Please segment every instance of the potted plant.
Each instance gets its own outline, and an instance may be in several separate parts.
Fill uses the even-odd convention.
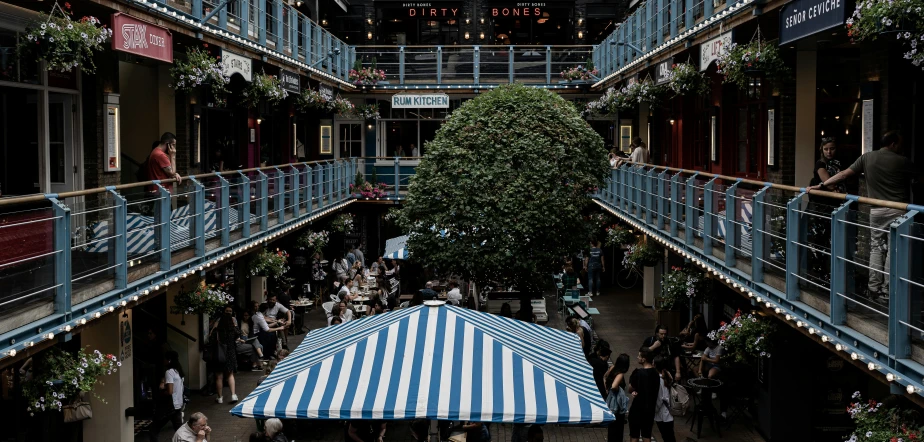
[[[895,407],[883,407],[883,403],[873,400],[864,401],[860,392],[856,390],[851,397],[855,402],[851,402],[847,409],[848,413],[856,426],[847,442],[912,441],[920,441],[924,436],[924,429],[917,422],[917,415],[914,411]]]
[[[341,213],[334,218],[330,223],[330,227],[332,231],[340,233],[347,233],[351,232],[353,228],[354,220],[353,215],[348,213]]]
[[[622,263],[624,267],[636,267],[640,266],[647,267],[653,267],[663,258],[663,254],[660,248],[650,245],[645,241],[642,241],[630,246],[624,256]]]
[[[92,59],[94,55],[104,49],[104,44],[112,37],[112,30],[93,16],[85,16],[76,21],[71,19],[71,5],[65,1],[63,9],[56,2],[50,14],[40,14],[37,18],[25,26],[25,38],[16,46],[21,60],[41,60],[45,62],[47,70],[68,72],[79,65],[85,73],[92,73],[96,70]]]
[[[311,257],[316,253],[322,253],[323,250],[327,245],[329,241],[329,232],[325,231],[314,232],[309,230],[297,238],[296,245],[301,250],[308,250]]]
[[[251,262],[249,267],[251,276],[263,276],[273,280],[280,280],[289,269],[287,264],[288,254],[283,250],[277,249],[274,251],[264,250],[257,254]]]
[[[374,85],[385,80],[386,75],[384,70],[377,69],[375,58],[373,58],[371,67],[363,67],[360,59],[356,60],[352,69],[348,73],[348,80],[356,85]]]
[[[357,187],[354,183],[350,185],[351,192],[358,195],[360,197],[367,199],[377,199],[385,197],[387,194],[387,185],[384,183],[373,184],[367,181],[362,181],[364,182]]]
[[[170,70],[172,80],[171,87],[178,91],[189,92],[200,86],[209,86],[214,100],[209,104],[213,107],[222,107],[226,105],[227,86],[231,78],[223,72],[223,68],[217,57],[213,57],[206,51],[197,47],[187,48],[185,60],[177,60]]]
[[[661,293],[659,297],[659,303],[664,310],[679,310],[694,304],[708,302],[711,298],[711,280],[702,272],[688,268],[673,266],[670,271],[663,274],[661,282]]]
[[[380,118],[379,109],[379,104],[370,104],[366,105],[357,106],[352,112],[353,116],[367,120],[376,120]]]
[[[622,106],[634,106],[638,104],[647,104],[654,107],[661,99],[665,92],[665,87],[661,85],[656,85],[649,81],[639,81],[620,90],[621,94],[623,94],[627,103],[622,103]]]
[[[243,92],[243,103],[249,108],[255,108],[261,101],[265,101],[272,106],[288,96],[288,92],[282,88],[280,80],[275,76],[259,73],[254,76],[252,81]]]
[[[776,45],[762,39],[757,38],[747,44],[743,45],[735,43],[722,49],[716,62],[718,68],[717,72],[724,75],[723,83],[731,83],[736,85],[741,89],[746,89],[751,82],[751,77],[760,76],[777,82],[788,76],[790,71],[781,58]]]
[[[600,72],[594,67],[592,60],[587,60],[586,65],[580,65],[566,69],[560,73],[560,77],[564,79],[567,82],[571,82],[586,81],[594,79]]]
[[[776,328],[769,318],[753,313],[743,316],[739,309],[730,322],[721,322],[719,329],[709,332],[708,336],[720,342],[724,349],[739,363],[746,363],[761,358],[769,358],[771,354],[772,334]]]
[[[340,116],[349,116],[353,114],[355,106],[347,99],[338,96],[330,102],[330,110]]]
[[[608,246],[621,246],[635,242],[635,233],[631,230],[615,224],[606,229],[606,239],[605,244]]]
[[[67,412],[70,406],[72,411],[76,408],[87,408],[82,412],[76,413],[86,418],[90,405],[81,399],[84,394],[91,393],[105,404],[105,399],[96,394],[95,389],[102,376],[117,372],[121,363],[115,355],[102,353],[97,350],[89,353],[82,348],[74,353],[67,353],[57,348],[52,348],[36,357],[43,358],[32,378],[23,383],[22,391],[30,416],[47,410]],[[69,421],[80,420],[79,416],[77,419],[65,419]]]
[[[608,88],[600,98],[590,101],[586,105],[582,115],[586,116],[591,115],[612,115],[619,111],[632,109],[633,105],[628,99],[627,95],[614,88]]]
[[[322,93],[318,90],[306,89],[296,98],[296,106],[303,112],[311,110],[318,110],[327,112],[331,112],[331,101],[332,97]]]
[[[215,284],[207,285],[203,282],[190,291],[182,291],[175,296],[174,300],[174,304],[170,309],[172,314],[180,314],[184,315],[189,314],[195,315],[202,314],[212,316],[220,310],[226,305],[233,301],[234,298],[226,292],[225,284]]]
[[[671,70],[668,74],[668,86],[675,96],[690,95],[694,95],[698,96],[707,95],[711,90],[709,81],[706,76],[689,63],[680,63],[673,65]]]
[[[897,34],[895,39],[900,41],[906,50],[902,57],[908,60],[915,66],[920,66],[924,59],[924,53],[916,48],[924,39],[924,0],[910,0],[894,2],[866,0],[862,0],[856,3],[856,7],[851,17],[847,19],[846,24],[848,35],[853,39],[864,41],[876,40],[880,35],[893,33]]]

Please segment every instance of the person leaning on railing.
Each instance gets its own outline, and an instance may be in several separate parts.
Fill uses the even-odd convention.
[[[879,150],[865,153],[848,168],[825,180],[821,184],[809,187],[808,190],[828,189],[845,180],[859,174],[865,174],[868,197],[876,199],[900,203],[910,202],[910,185],[913,180],[924,181],[924,175],[917,171],[911,161],[901,154],[903,138],[897,131],[889,131],[882,136]],[[869,260],[871,269],[868,285],[868,294],[871,298],[878,295],[880,301],[889,302],[889,278],[883,276],[889,272],[888,252],[889,248],[889,227],[892,221],[908,212],[898,208],[873,206],[870,211],[871,247]]]

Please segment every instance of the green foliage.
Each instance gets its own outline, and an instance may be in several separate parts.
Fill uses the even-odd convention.
[[[717,72],[725,75],[723,83],[733,83],[740,89],[747,89],[753,77],[760,76],[772,81],[780,81],[790,75],[790,71],[780,56],[777,45],[761,39],[757,39],[744,45],[734,43],[728,47],[723,47],[716,62],[718,68]]]
[[[709,79],[695,67],[688,63],[674,64],[668,76],[668,84],[670,88],[676,96],[685,95],[698,95],[700,96],[708,94],[711,90]]]
[[[341,213],[334,218],[330,222],[330,229],[333,231],[343,233],[348,233],[352,231],[354,226],[354,218],[352,214],[346,213]]]
[[[208,52],[198,48],[187,48],[186,60],[177,60],[171,69],[172,87],[179,91],[189,92],[202,85],[208,85],[214,97],[220,99],[228,93],[226,86],[230,81],[230,77],[225,74],[220,63],[217,58],[211,56]]]
[[[372,169],[372,173],[370,177],[370,182],[375,183],[379,182],[378,179],[376,169],[374,166]]]
[[[739,309],[731,322],[721,322],[719,329],[709,332],[708,336],[712,339],[719,341],[728,354],[738,363],[748,363],[756,359],[770,357],[772,338],[775,327],[770,318],[751,313],[744,317]]]
[[[282,88],[280,80],[274,76],[260,73],[253,76],[253,80],[243,92],[243,104],[250,108],[256,107],[263,99],[272,104],[277,103],[288,96],[288,92]]]
[[[62,407],[76,399],[80,393],[93,392],[101,376],[117,372],[121,364],[115,355],[100,353],[97,349],[90,355],[82,348],[73,354],[66,353],[58,348],[52,348],[34,357],[43,359],[33,366],[38,368],[32,379],[23,383],[22,392],[30,414],[47,410],[61,411]],[[105,399],[93,394],[105,404]]]
[[[85,73],[93,73],[95,69],[93,58],[95,54],[105,49],[104,43],[109,42],[113,31],[94,16],[84,16],[79,21],[71,19],[70,3],[65,3],[63,9],[56,4],[51,15],[41,14],[26,26],[25,35],[17,47],[20,58],[25,62],[32,62],[36,60],[44,60],[48,70],[68,72],[79,65]]]
[[[606,237],[605,244],[608,246],[619,246],[632,243],[635,241],[635,235],[631,230],[618,225],[614,225],[606,229]]]
[[[609,169],[602,138],[583,120],[573,106],[556,94],[515,84],[498,88],[465,103],[450,116],[426,148],[427,153],[410,182],[407,198],[398,223],[409,232],[408,248],[415,261],[475,281],[493,281],[514,286],[521,290],[535,290],[545,274],[553,272],[558,258],[586,246],[587,236],[582,211],[590,202],[589,193],[601,185]]]
[[[253,276],[265,276],[272,279],[277,280],[282,278],[288,270],[287,259],[289,255],[284,251],[278,249],[275,251],[263,250],[250,262],[250,274]]]
[[[924,39],[924,0],[902,0],[898,1],[878,0],[862,0],[856,3],[855,10],[852,15],[846,22],[849,38],[864,41],[876,40],[880,36],[892,39],[893,32],[905,51],[902,58],[910,61],[915,67],[920,67],[924,59],[924,52],[916,48]]]
[[[883,409],[883,403],[873,400],[865,401],[857,390],[852,396],[853,402],[847,407],[847,412],[855,422],[856,428],[848,439],[848,442],[919,441],[924,437],[924,430],[918,422],[919,415],[915,411],[896,407],[890,407]]]
[[[309,230],[297,238],[296,245],[300,250],[308,250],[310,255],[319,254],[323,252],[324,247],[326,247],[329,241],[329,232],[325,231],[314,232]]]
[[[658,247],[651,245],[644,241],[641,241],[634,245],[630,246],[628,250],[624,255],[622,263],[624,267],[653,266],[658,260],[663,259],[663,251]]]
[[[184,291],[178,294],[174,300],[174,304],[170,309],[172,314],[204,314],[212,316],[227,305],[233,301],[233,297],[227,293],[224,284],[220,284],[202,285],[198,284],[192,291]]]
[[[364,176],[360,170],[357,170],[357,172],[354,179],[354,187],[358,188],[362,186],[365,182]]]
[[[711,280],[702,272],[693,269],[676,266],[662,276],[660,302],[663,310],[675,310],[686,307],[692,303],[696,304],[709,302],[712,297],[712,287]]]

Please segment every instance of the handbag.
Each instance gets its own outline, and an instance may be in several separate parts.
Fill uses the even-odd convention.
[[[217,350],[214,353],[214,362],[221,364],[225,363],[227,359],[226,350],[219,340],[215,345]]]
[[[606,400],[608,408],[615,414],[626,414],[628,411],[628,403],[629,401],[623,389],[619,386],[618,390],[610,390]]]
[[[62,407],[64,420],[65,423],[76,422],[92,418],[92,409],[90,403],[81,395],[70,404]]]

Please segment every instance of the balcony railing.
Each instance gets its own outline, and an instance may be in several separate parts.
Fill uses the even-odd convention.
[[[808,193],[804,189],[686,170],[640,165],[627,165],[613,170],[606,186],[595,196],[599,204],[696,264],[713,273],[795,327],[804,328],[838,350],[853,353],[854,359],[862,359],[882,376],[890,372],[905,386],[921,389],[924,357],[922,301],[924,296],[924,267],[918,264],[924,256],[924,225],[914,220],[924,207],[819,191]],[[888,296],[868,292],[868,287],[888,289]]]
[[[374,59],[377,68],[386,71],[385,83],[379,83],[376,88],[407,88],[416,86],[441,85],[464,87],[513,83],[521,83],[543,85],[558,85],[562,87],[577,87],[575,83],[566,83],[559,74],[567,68],[585,64],[593,55],[593,46],[465,46],[453,45],[449,46],[358,46],[354,48],[356,57],[361,60],[364,67],[370,67]]]

